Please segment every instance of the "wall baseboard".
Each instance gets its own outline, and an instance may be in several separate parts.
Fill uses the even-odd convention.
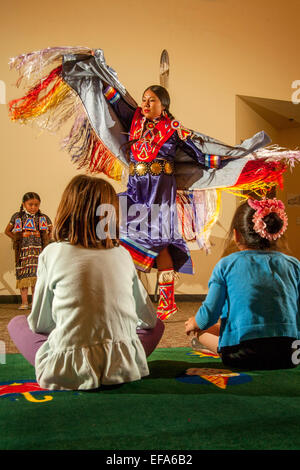
[[[199,302],[199,303],[204,301],[206,297],[206,294],[180,294],[176,295],[175,293],[175,298],[177,302]],[[19,295],[0,295],[0,304],[17,304],[21,303],[21,296]],[[158,297],[152,294],[150,297],[152,301],[157,302],[158,298]],[[28,297],[29,302],[31,302],[32,297],[30,294]]]
[[[17,295],[0,295],[0,304],[16,304],[21,303],[21,296],[16,294]],[[28,301],[31,302],[32,300],[32,296],[30,295],[28,295]]]

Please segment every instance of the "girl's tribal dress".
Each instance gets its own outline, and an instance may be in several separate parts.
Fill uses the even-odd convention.
[[[124,174],[128,178],[126,191],[119,195],[121,214],[121,242],[130,252],[137,269],[147,272],[156,265],[156,259],[161,250],[167,246],[176,272],[194,273],[187,241],[196,241],[200,249],[209,249],[209,232],[218,215],[221,189],[239,194],[246,190],[263,194],[276,185],[282,185],[282,176],[287,167],[287,160],[292,156],[292,163],[299,158],[299,152],[284,152],[262,148],[271,142],[264,130],[243,141],[241,145],[233,147],[206,135],[183,127],[180,122],[165,115],[154,121],[147,121],[138,105],[118,79],[116,72],[106,64],[102,49],[75,48],[50,48],[19,56],[11,60],[11,65],[21,73],[21,79],[38,75],[39,80],[25,96],[10,102],[11,119],[26,122],[35,118],[38,124],[52,131],[57,130],[71,116],[75,119],[71,131],[62,144],[70,153],[74,162],[80,169],[85,168],[91,173],[103,173],[115,180],[124,182]],[[176,310],[174,299],[174,272],[164,272],[159,280],[160,294],[158,314],[163,320]],[[57,65],[47,76],[41,77],[41,70],[52,63]],[[130,140],[135,141],[130,150],[129,163],[123,146]],[[103,83],[110,85],[105,90]]]
[[[31,287],[35,286],[37,278],[37,273],[38,259],[39,255],[43,249],[48,243],[48,232],[52,225],[50,218],[45,214],[38,212],[37,214],[33,215],[25,211],[14,213],[9,222],[13,227],[13,232],[15,236],[14,243],[16,266],[16,287],[19,289]]]

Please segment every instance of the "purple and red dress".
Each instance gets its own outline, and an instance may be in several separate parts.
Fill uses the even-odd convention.
[[[128,106],[115,89],[109,87],[103,92],[129,136],[129,141],[133,142],[130,148],[129,178],[126,192],[120,193],[121,221],[121,243],[128,249],[131,254],[137,269],[147,272],[156,265],[155,260],[160,251],[167,247],[172,258],[174,270],[183,273],[193,274],[193,265],[188,247],[179,230],[176,201],[177,186],[174,171],[174,158],[179,146],[201,166],[205,167],[205,156],[193,143],[190,138],[192,132],[183,128],[178,121],[170,119],[166,114],[152,121],[147,120],[143,115],[140,107],[134,108]]]

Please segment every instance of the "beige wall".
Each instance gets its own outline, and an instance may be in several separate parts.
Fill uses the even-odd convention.
[[[300,259],[300,201],[296,205],[292,205],[287,201],[294,198],[291,196],[298,196],[300,200],[300,188],[299,168],[294,168],[292,171],[287,173],[285,178],[283,191],[277,191],[278,198],[282,199],[285,204],[289,221],[287,230],[289,247],[293,255],[299,259]],[[278,144],[287,148],[294,148],[298,147],[300,150],[300,128],[296,129],[287,129],[279,131]]]
[[[282,2],[254,0],[249,1],[231,0],[154,0],[147,2],[143,0],[116,0],[110,3],[99,0],[52,2],[47,4],[34,0],[12,0],[1,7],[0,80],[6,84],[6,101],[21,95],[22,91],[13,86],[17,78],[16,72],[9,72],[7,64],[10,57],[50,46],[69,45],[80,45],[104,49],[107,62],[118,71],[120,79],[137,100],[146,86],[158,82],[160,53],[165,48],[169,51],[171,68],[169,89],[172,99],[172,113],[186,125],[233,145],[263,128],[276,137],[278,133],[236,99],[236,95],[247,95],[274,99],[291,100],[291,82],[300,78],[299,61],[291,59],[297,52],[300,5],[297,0]],[[6,106],[0,104],[1,133],[1,201],[0,226],[3,231],[12,213],[18,209],[23,193],[29,190],[37,191],[42,197],[42,209],[53,219],[63,188],[76,172],[67,155],[59,150],[58,136],[42,134],[28,126],[23,127],[8,120]],[[203,293],[207,291],[207,282],[214,265],[221,255],[223,240],[236,204],[234,196],[224,195],[221,217],[212,234],[213,249],[210,256],[193,250],[196,276],[181,275],[177,288],[177,293]],[[15,294],[14,266],[10,240],[0,232],[0,295]],[[153,290],[155,274],[148,276],[149,290]],[[299,167],[293,177],[299,176]]]

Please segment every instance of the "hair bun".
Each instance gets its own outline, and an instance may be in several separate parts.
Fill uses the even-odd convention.
[[[266,230],[269,234],[273,234],[272,235],[277,233],[282,229],[284,221],[279,217],[277,213],[273,212],[270,213],[263,218],[263,220],[266,225]]]
[[[259,200],[248,199],[248,204],[255,212],[252,220],[254,225],[253,226],[254,231],[259,234],[263,238],[265,238],[271,241],[281,237],[287,228],[288,222],[287,214],[285,212],[285,207],[282,201],[275,199],[265,199]],[[275,216],[269,217],[272,213]],[[278,223],[280,219],[281,223]]]

